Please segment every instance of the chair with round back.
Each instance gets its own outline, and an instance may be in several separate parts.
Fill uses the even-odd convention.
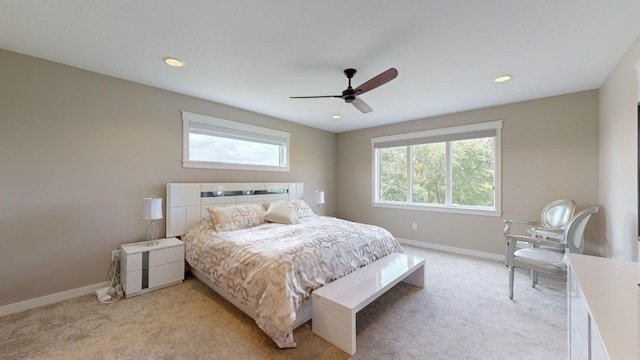
[[[516,267],[528,269],[532,271],[532,287],[535,287],[537,280],[537,272],[541,272],[553,274],[566,275],[567,269],[564,259],[565,252],[582,253],[584,249],[584,231],[587,224],[592,215],[598,212],[599,206],[591,206],[581,211],[571,218],[564,230],[562,238],[560,242],[545,239],[538,237],[518,235],[514,235],[505,233],[506,241],[506,264],[509,269],[509,298],[513,300],[514,270]],[[526,243],[530,245],[523,248],[517,247],[518,243]]]
[[[541,213],[541,226],[531,228],[527,231],[533,236],[544,237],[542,238],[561,240],[562,238],[565,227],[571,219],[574,213],[575,207],[575,203],[573,200],[565,199],[559,199],[551,202],[544,207]]]

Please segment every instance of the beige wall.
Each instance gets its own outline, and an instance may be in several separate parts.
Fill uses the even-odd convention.
[[[0,306],[107,281],[111,250],[124,243],[142,240],[148,222],[142,220],[142,199],[151,195],[165,197],[165,183],[172,182],[300,181],[305,183],[305,199],[312,204],[314,190],[325,190],[327,214],[334,213],[336,192],[335,177],[336,135],[262,115],[105,76],[22,55],[0,50]],[[186,169],[182,167],[182,110],[248,123],[291,132],[291,171],[287,173]],[[160,235],[165,234],[163,220]]]
[[[598,203],[598,92],[594,90],[578,93],[541,99],[471,111],[338,134],[338,156],[337,171],[338,193],[337,215],[347,219],[384,226],[399,238],[480,252],[500,255],[504,255],[504,241],[502,230],[502,219],[539,219],[541,209],[550,201],[561,198],[569,198],[575,200],[579,209]],[[503,120],[502,139],[502,218],[379,208],[371,208],[372,190],[372,151],[370,141],[372,137],[496,120]],[[587,238],[592,248],[600,242],[593,235],[598,217],[589,224]],[[418,232],[411,229],[412,223],[418,223]]]
[[[634,67],[640,60],[640,37],[638,37],[610,74],[600,89],[600,127],[599,131],[600,151],[600,174],[599,197],[604,209],[604,225],[601,235],[607,239],[606,255],[622,259],[638,261],[638,210],[637,206],[638,172],[637,104],[639,99],[638,92],[638,84]]]

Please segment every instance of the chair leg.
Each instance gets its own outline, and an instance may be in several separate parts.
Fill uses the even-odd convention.
[[[512,299],[513,299],[514,294],[513,296],[514,277],[514,268],[515,267],[511,266],[509,268],[509,298]]]
[[[537,286],[538,278],[538,272],[534,270],[531,270],[531,274],[532,288],[535,288],[536,284]]]

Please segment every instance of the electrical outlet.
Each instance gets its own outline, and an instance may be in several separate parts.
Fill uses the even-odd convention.
[[[412,228],[415,232],[415,230],[419,230],[418,229],[417,223],[413,223],[412,226]]]
[[[118,255],[118,250],[112,250],[112,255],[111,259],[113,262]]]

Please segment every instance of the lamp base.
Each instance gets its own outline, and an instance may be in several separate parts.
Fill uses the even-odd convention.
[[[150,223],[146,230],[146,246],[154,246],[158,244],[158,229],[153,219]]]

